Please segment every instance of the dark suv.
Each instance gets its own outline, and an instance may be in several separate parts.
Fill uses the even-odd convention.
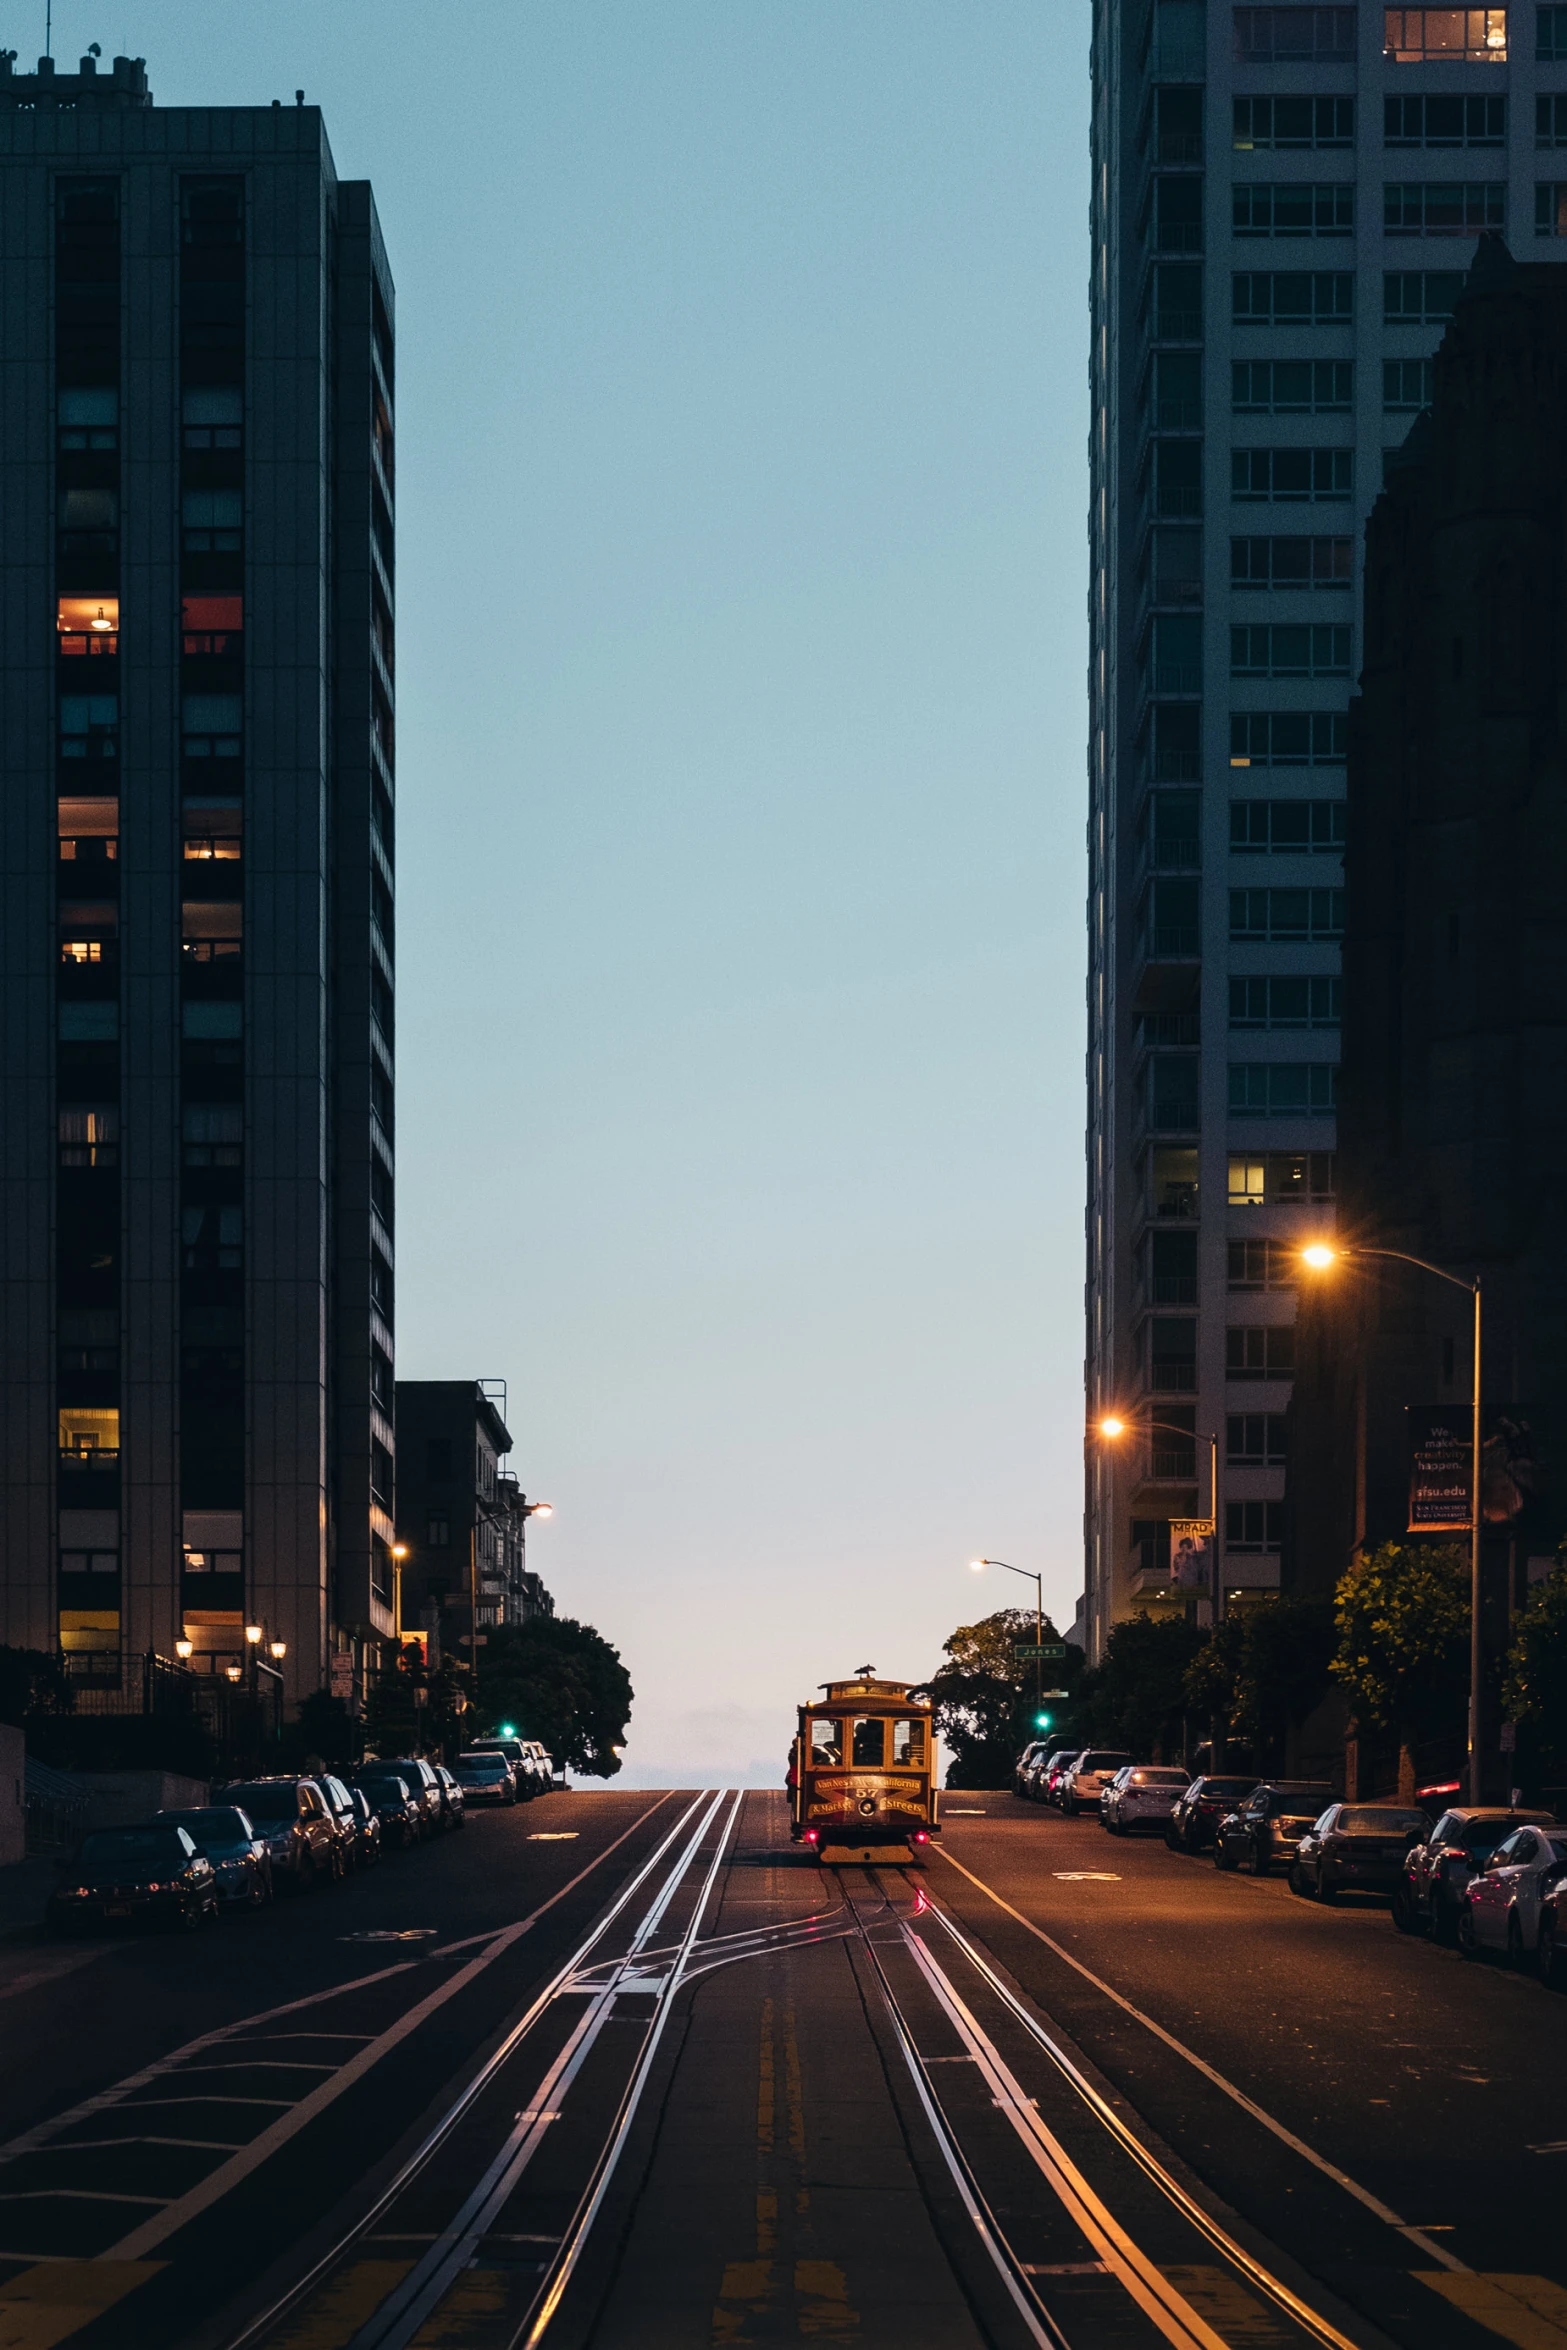
[[[1238,1808],[1223,1815],[1215,1832],[1214,1859],[1219,1870],[1232,1869],[1244,1862],[1254,1875],[1267,1876],[1276,1862],[1294,1862],[1301,1838],[1333,1800],[1333,1788],[1328,1782],[1293,1782],[1278,1780],[1258,1783]]]
[[[1258,1783],[1254,1773],[1227,1775],[1208,1774],[1194,1779],[1180,1796],[1166,1825],[1165,1838],[1171,1849],[1197,1852],[1213,1844],[1219,1822],[1225,1814],[1237,1808]]]
[[[380,1764],[368,1764],[355,1773],[354,1789],[380,1822],[383,1844],[405,1848],[419,1841],[424,1832],[424,1810],[403,1768]]]

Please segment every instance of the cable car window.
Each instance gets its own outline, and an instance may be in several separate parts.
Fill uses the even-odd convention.
[[[840,1765],[842,1761],[841,1726],[838,1722],[826,1719],[813,1719],[810,1724],[809,1741],[809,1760],[812,1767],[829,1767]]]
[[[894,1764],[921,1768],[925,1760],[925,1723],[923,1719],[896,1719],[893,1724],[893,1740],[892,1759]]]
[[[857,1718],[852,1724],[852,1763],[855,1768],[876,1768],[882,1766],[884,1750],[884,1719],[879,1716]]]

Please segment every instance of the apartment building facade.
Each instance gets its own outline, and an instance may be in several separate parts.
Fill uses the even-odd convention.
[[[398,1520],[399,1584],[402,1630],[470,1658],[474,1634],[483,1639],[492,1628],[554,1613],[554,1600],[527,1562],[527,1524],[541,1506],[529,1503],[515,1474],[503,1466],[513,1447],[501,1381],[403,1381],[397,1383],[397,1413],[401,1441]]]
[[[1079,1630],[1091,1657],[1129,1612],[1227,1608],[1278,1587],[1300,1239],[1334,1223],[1347,704],[1358,670],[1363,527],[1393,450],[1430,399],[1431,361],[1481,234],[1500,233],[1535,260],[1555,259],[1567,222],[1567,7],[1232,6],[1221,0],[1098,0],[1093,37],[1091,664],[1085,1591]],[[1173,1521],[1213,1521],[1211,1550],[1190,1591],[1171,1573]]]
[[[391,1629],[394,1438],[393,291],[369,186],[338,180],[320,112],[308,107],[157,109],[140,60],[85,57],[74,76],[0,62],[0,663],[4,779],[0,847],[0,1083],[6,1141],[0,1167],[0,1641],[61,1651],[83,1690],[128,1688],[148,1652],[220,1675],[264,1642],[292,1697],[374,1668]]]

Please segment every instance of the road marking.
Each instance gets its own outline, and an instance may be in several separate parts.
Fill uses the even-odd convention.
[[[1111,2273],[1107,2262],[1095,2260],[1080,2262],[1054,2263],[1019,2262],[1023,2274],[1035,2276],[1107,2275]]]
[[[1286,2127],[1175,2036],[1114,1989],[946,1851],[939,1856],[1092,1985],[1198,2071],[1276,2137],[1339,2186],[1373,2214],[1451,2272],[1469,2274],[1467,2266],[1417,2228],[1410,2226],[1390,2207]]]
[[[1491,2273],[1433,2274],[1415,2270],[1414,2275],[1473,2320],[1514,2345],[1516,2350],[1562,2350],[1567,2341],[1567,2288],[1547,2277],[1517,2273]]]
[[[1567,2153],[1567,2139],[1531,2145],[1526,2149],[1539,2155]]]
[[[576,1840],[579,1832],[571,1831],[569,1832],[537,1832],[529,1835],[527,1840],[550,1842]]]
[[[339,1941],[352,1944],[373,1943],[413,1943],[438,1938],[439,1928],[417,1929],[376,1929],[364,1930],[338,1937]]]
[[[955,1807],[945,1803],[941,1808],[942,1818],[962,1816],[973,1817],[989,1816],[983,1809],[963,1807]]]
[[[52,2350],[163,2268],[164,2262],[119,2263],[49,2258],[0,2287],[0,2343],[4,2350]]]
[[[10,2191],[0,2194],[0,2201],[7,2202],[34,2200],[86,2200],[141,2205],[161,2205],[166,2198],[126,2192],[59,2187],[55,2188]],[[4,2333],[0,2330],[0,2350],[4,2350]]]
[[[1057,1881],[1072,1882],[1118,1882],[1122,1881],[1118,1873],[1091,1871],[1057,1871],[1052,1873]]]

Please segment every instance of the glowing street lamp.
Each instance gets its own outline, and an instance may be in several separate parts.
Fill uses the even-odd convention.
[[[1043,1695],[1043,1658],[1038,1652],[1042,1647],[1042,1573],[1018,1569],[1007,1562],[986,1558],[980,1558],[969,1561],[970,1571],[978,1573],[990,1567],[998,1567],[1036,1582],[1036,1711],[1042,1707]]]
[[[1378,1258],[1408,1264],[1473,1295],[1472,1396],[1470,1684],[1468,1734],[1468,1798],[1471,1805],[1482,1803],[1481,1707],[1482,1697],[1481,1590],[1482,1531],[1481,1480],[1482,1450],[1482,1301],[1480,1276],[1466,1277],[1406,1252],[1387,1248],[1355,1246],[1338,1247],[1319,1240],[1300,1249],[1301,1261],[1314,1272],[1326,1272],[1342,1262],[1364,1258]]]
[[[1218,1494],[1216,1433],[1208,1433],[1204,1439],[1210,1449],[1210,1470],[1211,1578],[1210,1597],[1214,1623],[1222,1618],[1222,1581],[1220,1572],[1217,1517]],[[1131,1423],[1114,1413],[1099,1419],[1096,1433],[1112,1443],[1126,1435],[1142,1432],[1163,1433],[1196,1442],[1196,1431],[1153,1420]]]

